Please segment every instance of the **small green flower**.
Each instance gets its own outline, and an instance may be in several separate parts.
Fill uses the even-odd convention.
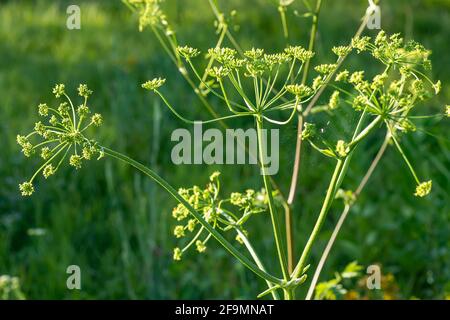
[[[90,160],[92,156],[94,150],[90,150],[92,149],[86,146],[84,148],[83,146],[82,153],[82,157],[87,160]]]
[[[26,157],[30,157],[33,153],[34,155],[35,150],[30,142],[26,142],[22,147],[22,151],[23,153]]]
[[[196,250],[200,253],[201,253],[205,252],[206,248],[205,244],[200,240],[197,240],[196,243]]]
[[[24,147],[28,142],[29,144],[28,138],[22,135],[17,135],[16,138],[17,143],[22,147]]]
[[[414,194],[415,196],[420,197],[424,197],[430,193],[432,188],[432,182],[430,179],[429,181],[423,182],[419,184],[416,188],[416,192]]]
[[[384,74],[377,75],[374,77],[372,82],[371,87],[374,90],[378,89],[376,88],[381,88],[384,84],[388,78],[388,76],[386,73],[382,73]]]
[[[77,112],[79,116],[80,117],[86,117],[90,112],[90,108],[85,105],[81,105],[77,108]]]
[[[166,79],[159,78],[155,78],[153,79],[148,81],[142,84],[142,88],[149,90],[155,90],[162,86],[166,81]]]
[[[333,72],[337,67],[337,65],[335,64],[321,64],[323,65],[319,65],[314,68],[317,72],[323,75],[327,75]]]
[[[190,219],[188,222],[187,227],[188,231],[192,232],[193,231],[194,231],[196,224],[197,224],[195,219]]]
[[[59,105],[58,110],[59,114],[62,116],[68,114],[70,109],[69,104],[67,102],[63,102]]]
[[[178,53],[186,59],[188,60],[197,56],[200,54],[200,51],[197,49],[190,47],[186,46],[182,47],[180,45],[177,49]]]
[[[355,111],[360,111],[364,110],[369,103],[367,96],[359,95],[358,96],[354,98],[352,105],[353,109],[357,110]]]
[[[259,49],[251,48],[253,49],[244,52],[244,56],[253,60],[256,60],[262,57],[264,53],[264,51],[263,49]]]
[[[185,206],[181,204],[179,204],[173,209],[172,214],[172,216],[179,221],[180,221],[186,218],[189,214],[189,212]]]
[[[351,190],[347,190],[339,189],[336,193],[335,199],[342,199],[345,205],[347,206],[351,206],[356,200],[356,195]]]
[[[222,66],[218,67],[215,66],[208,70],[208,74],[212,77],[217,79],[218,80],[219,80],[225,77],[230,73],[230,69]]]
[[[344,70],[344,71],[339,72],[334,80],[338,82],[343,81],[347,81],[349,75],[349,71],[348,70]]]
[[[314,56],[314,53],[311,51],[307,50],[300,46],[291,46],[285,49],[285,53],[294,58],[300,61],[304,62],[310,59]]]
[[[359,37],[353,38],[351,42],[351,46],[356,49],[357,49],[358,54],[359,53],[363,51],[367,50],[370,43],[370,37],[366,36],[362,37]]]
[[[43,175],[46,179],[50,176],[54,174],[56,171],[56,170],[53,166],[52,164],[48,164],[43,170]]]
[[[333,110],[337,108],[339,104],[339,96],[340,92],[338,91],[334,91],[330,98],[328,105],[330,110]]]
[[[43,147],[41,150],[41,155],[42,159],[46,160],[50,158],[51,154],[51,151],[49,147]]]
[[[64,96],[65,90],[65,85],[63,84],[57,84],[53,89],[53,94],[55,94],[56,98],[58,98],[62,96],[63,94]]]
[[[43,103],[42,103],[40,104],[39,104],[38,108],[38,112],[40,116],[48,116],[49,109],[47,104]]]
[[[181,225],[179,225],[175,227],[174,230],[173,234],[174,234],[176,238],[180,238],[185,236],[184,227]]]
[[[34,130],[39,134],[39,135],[44,136],[46,131],[46,129],[42,122],[40,121],[36,123],[35,124]]]
[[[341,58],[348,55],[352,50],[353,48],[350,46],[336,46],[338,47],[333,47],[332,50],[337,56]]]
[[[34,189],[33,184],[30,182],[25,182],[19,185],[19,189],[21,192],[22,196],[31,196],[35,190]]]
[[[317,125],[310,123],[306,122],[305,121],[304,126],[302,133],[302,140],[307,140],[315,136],[317,131],[316,126]]]
[[[218,62],[219,63],[227,67],[229,67],[231,62],[232,65],[235,60],[236,62],[236,57],[237,51],[233,49],[229,48],[223,48],[218,47],[214,48],[210,48],[206,57],[208,58],[212,58]]]
[[[350,151],[348,145],[345,141],[341,140],[339,140],[336,145],[336,148],[335,148],[337,155],[341,157],[345,157],[347,156],[349,151]]]
[[[91,122],[93,125],[98,127],[103,123],[103,119],[101,115],[97,113],[95,114],[91,117]]]
[[[408,119],[406,118],[401,120],[396,123],[396,128],[404,132],[412,132],[416,131],[416,126]]]
[[[450,117],[450,105],[446,105],[445,108],[445,115],[448,117]]]
[[[49,122],[52,126],[56,126],[58,123],[58,118],[54,115],[52,115],[49,121]]]
[[[85,84],[80,84],[78,88],[78,94],[82,97],[86,98],[87,99],[92,93],[92,91],[87,88],[89,87]]]
[[[318,76],[316,77],[315,77],[313,81],[312,88],[314,91],[318,90],[320,86],[322,86],[323,83],[324,85],[324,78],[323,80],[322,76]]]
[[[438,80],[434,85],[433,83],[433,88],[435,91],[436,96],[438,94],[439,94],[442,88],[442,85],[440,80]]]
[[[286,90],[290,93],[294,95],[299,99],[309,96],[313,93],[313,90],[309,87],[303,84],[296,84],[292,85],[288,85],[286,86]]]
[[[381,30],[377,35],[375,39],[375,45],[379,46],[380,45],[387,42],[387,38],[386,34],[384,30]]]
[[[77,169],[80,169],[82,165],[82,158],[78,155],[73,155],[70,157],[69,164]]]
[[[352,75],[350,77],[349,82],[355,85],[356,85],[362,82],[364,78],[364,71],[359,71],[352,73]]]
[[[212,173],[209,178],[211,182],[212,182],[217,179],[220,175],[221,173],[218,171],[216,171]]]
[[[180,261],[182,257],[182,253],[181,249],[177,247],[178,248],[174,248],[173,253],[173,260],[178,261]]]

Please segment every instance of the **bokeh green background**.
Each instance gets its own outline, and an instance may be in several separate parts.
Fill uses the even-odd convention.
[[[108,159],[90,163],[77,173],[68,167],[47,181],[40,180],[32,197],[24,199],[19,194],[17,185],[32,174],[39,161],[24,158],[15,142],[16,133],[26,133],[37,119],[36,105],[41,102],[55,102],[50,90],[55,83],[66,83],[69,93],[74,95],[77,83],[87,83],[94,92],[90,106],[104,115],[105,124],[99,131],[98,140],[151,166],[176,187],[206,184],[209,173],[221,169],[224,193],[262,187],[257,168],[240,166],[174,166],[170,160],[170,135],[173,129],[184,126],[160,104],[157,98],[140,88],[141,83],[156,76],[169,78],[164,91],[174,105],[189,117],[207,119],[208,115],[165,54],[150,31],[138,33],[137,18],[119,1],[4,1],[0,2],[0,135],[2,142],[0,153],[0,273],[19,277],[24,295],[30,299],[101,299],[254,298],[264,284],[229,256],[212,240],[206,254],[187,254],[181,264],[172,262],[172,249],[176,244],[172,231],[171,208],[176,204],[164,192],[134,170]],[[433,180],[433,193],[423,200],[413,197],[414,182],[396,151],[390,148],[347,221],[320,279],[332,278],[334,272],[354,260],[365,266],[376,263],[382,264],[382,273],[395,276],[396,298],[443,298],[450,295],[450,200],[450,144],[448,138],[448,123],[429,118],[418,123],[420,130],[402,140],[420,175]],[[442,112],[445,102],[450,102],[450,43],[450,1],[395,0],[382,2],[382,26],[388,33],[401,32],[408,39],[413,38],[432,50],[433,78],[443,80],[442,95],[421,106],[418,113],[431,114]],[[281,50],[285,45],[277,9],[269,0],[221,0],[224,11],[237,10],[235,35],[244,48],[262,47],[269,51]],[[316,217],[333,164],[306,147],[303,167],[315,170],[303,170],[300,177],[299,200],[294,208],[295,246],[301,249]],[[344,0],[336,1],[324,0],[314,63],[332,62],[332,45],[347,44],[359,25],[368,1]],[[215,45],[214,19],[206,0],[167,0],[164,6],[171,21],[175,23],[180,41],[204,49]],[[259,216],[249,231],[270,270],[277,268],[268,216]],[[292,123],[281,132],[282,149],[281,170],[276,179],[286,193],[292,168],[296,125]],[[384,133],[379,132],[360,151],[345,183],[345,188],[355,188],[375,152]],[[306,46],[310,20],[295,16],[292,11],[305,12],[301,1],[296,1],[289,11],[290,43]],[[312,256],[314,263],[325,244],[342,208],[337,204],[331,211]],[[80,265],[82,272],[82,291],[71,291],[66,288],[66,267],[73,264]],[[78,4],[81,9],[81,30],[70,31],[66,27],[66,9],[69,4]],[[366,60],[352,58],[352,65],[369,70],[378,68]],[[216,104],[216,110],[224,112],[224,106]],[[231,123],[236,127],[247,123]]]

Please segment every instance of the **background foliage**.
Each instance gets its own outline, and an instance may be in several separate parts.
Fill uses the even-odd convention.
[[[70,92],[79,83],[87,83],[94,92],[90,105],[106,117],[100,140],[153,167],[176,187],[205,184],[210,173],[217,169],[222,171],[222,182],[226,193],[262,187],[256,167],[232,166],[174,166],[170,160],[170,135],[173,129],[184,126],[160,105],[157,98],[140,89],[141,83],[158,75],[169,79],[164,89],[175,105],[191,118],[208,119],[208,115],[180,76],[150,32],[138,33],[136,17],[118,1],[91,1],[76,1],[81,7],[82,29],[73,32],[66,29],[66,8],[72,1],[0,1],[0,136],[2,140],[0,155],[0,273],[19,277],[24,295],[30,299],[95,298],[105,299],[218,298],[254,298],[263,284],[239,265],[215,244],[209,246],[207,254],[187,256],[181,264],[172,262],[173,245],[171,209],[175,204],[164,192],[132,169],[109,160],[88,164],[79,175],[67,169],[46,183],[37,185],[37,193],[29,199],[21,198],[16,185],[31,173],[15,142],[15,135],[24,131],[37,120],[36,107],[39,102],[52,101],[50,88],[56,83],[66,83]],[[427,118],[421,122],[419,132],[406,138],[407,149],[421,175],[433,179],[433,191],[430,197],[420,199],[413,196],[414,183],[395,150],[390,148],[346,223],[320,279],[331,279],[351,261],[356,260],[364,266],[379,263],[389,284],[389,292],[378,298],[443,298],[450,295],[450,200],[450,143],[448,139],[448,123]],[[450,1],[399,0],[382,2],[382,27],[389,33],[402,32],[407,39],[413,38],[432,50],[433,78],[442,80],[444,87],[441,96],[422,106],[428,114],[442,112],[444,104],[450,102],[450,65],[448,60],[450,31]],[[235,29],[237,37],[244,48],[255,46],[275,51],[285,46],[277,9],[269,0],[221,1],[224,11],[237,10]],[[319,208],[332,163],[306,147],[303,168],[314,166],[314,170],[303,170],[300,177],[299,200],[293,210],[297,249],[303,246]],[[367,1],[325,1],[320,20],[315,64],[332,61],[331,46],[348,43],[364,13]],[[180,39],[203,50],[215,44],[214,18],[205,0],[168,0],[165,6],[170,18],[177,25]],[[281,133],[282,160],[280,172],[276,179],[287,193],[293,159],[296,123],[292,124]],[[355,188],[376,150],[383,133],[361,148],[345,183],[345,188]],[[292,9],[306,10],[297,0],[288,14],[291,31],[289,43],[306,46],[310,20],[294,16]],[[250,231],[250,236],[258,237],[258,249],[271,269],[276,268],[276,261],[270,262],[271,237],[264,236],[268,231],[268,216],[261,216]],[[331,212],[312,257],[316,261],[331,232],[341,210],[338,203]],[[66,266],[78,264],[82,271],[82,291],[66,290]],[[369,70],[378,67],[357,56],[348,62]],[[231,127],[246,126],[246,122],[233,122]],[[340,124],[342,119],[330,118],[330,122]],[[225,111],[224,106],[216,105],[216,110]]]

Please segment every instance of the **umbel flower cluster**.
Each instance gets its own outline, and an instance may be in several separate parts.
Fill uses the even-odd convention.
[[[199,88],[204,96],[210,94],[221,100],[232,114],[203,122],[212,122],[238,117],[253,117],[260,121],[265,121],[279,125],[287,124],[292,120],[297,112],[301,112],[302,105],[310,100],[323,84],[325,80],[325,75],[319,75],[311,87],[297,81],[306,62],[313,57],[314,53],[299,46],[291,46],[278,53],[267,53],[262,49],[253,48],[240,54],[234,49],[226,47],[217,47],[209,49],[205,56],[211,63],[199,73],[192,60],[202,54],[199,50],[188,46],[179,46],[176,53],[185,60],[192,70],[200,84]],[[177,112],[158,89],[165,83],[165,79],[156,78],[145,83],[141,86],[158,94],[173,113],[184,122],[192,123]],[[281,120],[274,119],[273,114],[289,110],[289,116]]]
[[[373,126],[384,123],[394,143],[410,170],[416,182],[416,188],[415,195],[421,197],[426,196],[431,191],[432,181],[420,181],[411,163],[400,145],[400,135],[416,131],[414,119],[419,117],[411,115],[411,111],[421,102],[439,93],[441,89],[441,81],[433,82],[424,73],[432,67],[429,58],[430,52],[421,45],[413,41],[405,43],[399,34],[388,36],[382,30],[373,41],[370,37],[354,38],[351,46],[334,48],[333,51],[339,56],[355,50],[359,53],[368,52],[385,67],[383,72],[367,79],[364,71],[360,70],[355,71],[343,70],[334,75],[334,67],[330,65],[322,65],[315,68],[320,73],[335,77],[330,85],[336,89],[331,95],[328,104],[328,112],[336,112],[335,110],[344,105],[350,105],[356,112],[360,112],[363,117],[370,116],[373,120]],[[338,140],[334,142],[328,141],[318,134],[316,127],[313,123],[305,123],[302,138],[307,141],[317,150],[328,157],[342,158],[346,157],[356,145],[358,138],[351,141]]]
[[[223,232],[232,231],[237,232],[236,239],[239,243],[247,242],[248,233],[244,228],[244,224],[253,216],[267,211],[268,198],[264,189],[258,192],[252,189],[248,189],[243,193],[235,192],[231,193],[230,197],[225,199],[221,199],[219,194],[220,190],[219,172],[215,172],[209,177],[210,182],[203,188],[196,186],[189,188],[180,188],[178,192],[194,209],[202,214],[203,218],[215,228]],[[189,212],[189,211],[184,205],[180,203],[172,210],[172,216],[176,221],[177,225],[173,228],[173,233],[176,238],[190,238],[183,248],[176,247],[173,252],[173,259],[178,261],[189,248],[195,245],[195,249],[200,253],[206,252],[206,245],[211,236]]]
[[[160,6],[162,0],[127,0],[123,2],[137,10],[139,14],[139,30],[141,31],[148,27],[161,28],[165,29],[165,31],[170,33],[168,22],[166,16],[162,10]]]
[[[104,153],[101,147],[93,140],[88,139],[85,135],[86,131],[92,126],[99,127],[103,121],[101,115],[97,113],[91,114],[91,111],[87,104],[89,96],[93,93],[85,84],[80,84],[78,88],[78,94],[83,102],[76,107],[70,98],[66,93],[64,84],[58,84],[53,89],[53,93],[56,98],[65,100],[60,102],[58,106],[50,106],[45,103],[39,104],[37,108],[41,120],[35,123],[33,131],[26,135],[17,135],[17,142],[22,148],[23,153],[27,158],[35,155],[42,158],[43,163],[35,172],[29,180],[20,184],[19,188],[23,196],[30,196],[35,191],[33,183],[39,173],[46,179],[55,174],[67,158],[69,165],[77,169],[81,168],[83,161],[90,160],[94,158],[99,159],[103,157]]]

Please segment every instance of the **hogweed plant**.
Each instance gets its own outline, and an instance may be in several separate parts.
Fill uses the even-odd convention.
[[[345,218],[373,172],[388,145],[392,142],[411,174],[414,185],[410,193],[422,198],[431,192],[433,181],[420,177],[402,146],[402,136],[416,132],[415,118],[429,117],[412,115],[414,110],[427,99],[439,93],[442,83],[432,81],[427,75],[431,66],[429,58],[430,51],[414,41],[405,42],[399,34],[387,35],[383,30],[374,38],[360,35],[367,21],[367,12],[359,30],[347,45],[332,47],[336,61],[309,68],[315,56],[313,51],[321,2],[317,1],[315,9],[308,5],[313,21],[308,49],[289,45],[279,52],[267,52],[261,48],[242,50],[229,28],[230,18],[220,11],[216,1],[208,1],[216,18],[218,40],[215,46],[203,53],[187,45],[180,46],[175,32],[161,6],[161,0],[126,0],[125,4],[139,15],[139,30],[149,27],[212,117],[201,123],[216,123],[227,128],[226,122],[241,117],[251,118],[257,131],[258,161],[262,181],[260,190],[242,190],[226,195],[221,194],[220,172],[214,172],[204,187],[195,186],[177,189],[149,168],[127,156],[103,145],[95,139],[92,127],[100,127],[103,121],[101,114],[92,113],[87,103],[92,91],[82,83],[78,88],[79,103],[70,98],[63,83],[56,85],[53,90],[59,106],[42,103],[38,105],[38,114],[42,118],[28,135],[18,135],[17,140],[25,156],[39,155],[43,161],[30,179],[19,185],[23,197],[34,194],[37,177],[41,174],[46,180],[67,163],[78,171],[87,160],[110,157],[132,166],[160,185],[178,202],[172,212],[175,223],[173,235],[180,242],[171,254],[176,262],[182,261],[187,251],[207,252],[208,241],[215,239],[242,264],[267,283],[267,288],[257,296],[271,295],[274,299],[294,299],[296,289],[310,277],[310,254],[335,199],[342,199],[345,207],[313,276],[307,298],[312,297],[322,268]],[[292,214],[292,201],[287,201],[272,175],[267,172],[263,130],[267,125],[282,127],[296,120],[300,121],[295,166],[291,189],[295,190],[299,165],[301,142],[306,142],[315,150],[335,164],[317,219],[295,265],[291,224]],[[386,139],[356,191],[342,190],[342,185],[358,146],[376,131],[386,131]],[[247,225],[256,219],[265,219],[271,226],[280,271],[275,275],[266,269],[264,260],[273,258],[259,255],[252,245],[260,239],[248,235]],[[315,114],[324,118],[341,112],[352,112],[359,118],[350,136],[337,134],[331,138],[324,135],[317,124],[309,121],[309,115]],[[187,123],[195,123],[181,114],[165,94],[164,85],[171,80],[156,78],[142,84],[142,88],[156,94],[176,117]],[[379,67],[380,73],[370,77],[363,70],[341,69],[346,56],[367,54]],[[286,38],[288,27],[284,12],[292,1],[279,1],[282,24]],[[329,92],[328,104],[320,106],[315,105],[323,92]],[[217,112],[210,98],[220,102],[222,109]],[[449,116],[449,105],[441,114],[436,117]],[[281,219],[280,209],[285,210],[285,220]],[[315,72],[309,84],[308,72]],[[232,47],[223,46],[226,38]]]

